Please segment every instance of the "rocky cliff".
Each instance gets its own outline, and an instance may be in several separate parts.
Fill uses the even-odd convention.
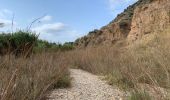
[[[153,0],[151,3],[136,7],[135,11],[134,9],[134,14],[132,20],[131,27],[131,31],[129,33],[128,38],[127,36],[129,42],[134,41],[143,37],[144,35],[156,32],[157,33],[162,33],[160,32],[166,29],[170,26],[170,0]]]
[[[142,37],[143,35],[151,33],[155,31],[158,31],[156,32],[163,30],[169,26],[170,26],[170,0],[138,0],[136,3],[130,6],[126,9],[125,9],[123,13],[119,14],[114,20],[107,25],[103,27],[99,30],[96,30],[89,32],[89,34],[75,41],[75,46],[79,48],[86,47],[96,46],[101,45],[111,45],[117,43],[117,42],[122,40],[126,40],[129,42],[135,41],[136,40]]]

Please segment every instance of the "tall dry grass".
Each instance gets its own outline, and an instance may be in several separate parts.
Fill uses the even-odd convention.
[[[66,60],[63,53],[45,53],[43,54],[37,54],[26,59],[22,58],[18,58],[16,59],[15,57],[11,56],[0,57],[0,100],[40,100],[45,99],[46,95],[48,91],[54,88],[63,87],[69,86],[70,82],[68,67]]]
[[[170,39],[169,33],[170,31],[166,31],[158,34],[156,33],[151,34],[138,41],[131,45],[127,46],[123,48],[119,47],[119,45],[113,47],[113,46],[109,47],[105,47],[87,48],[85,49],[72,51],[70,54],[73,55],[72,61],[72,65],[77,66],[75,67],[80,68],[96,74],[102,74],[107,76],[106,79],[108,80],[109,84],[113,84],[118,86],[123,89],[128,90],[134,89],[136,91],[140,89],[141,85],[142,84],[146,84],[154,87],[153,89],[154,93],[160,94],[161,89],[159,88],[161,87],[166,89],[170,89],[170,61],[169,63],[170,57],[170,48],[169,37]],[[158,97],[157,95],[157,98],[163,99],[163,97],[162,96]]]

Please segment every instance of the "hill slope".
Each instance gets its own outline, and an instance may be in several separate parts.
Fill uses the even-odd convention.
[[[96,30],[89,32],[89,34],[75,41],[75,46],[79,48],[95,46],[100,45],[110,45],[114,44],[119,41],[124,40],[128,40],[128,42],[130,42],[140,38],[144,35],[147,34],[154,32],[158,32],[162,30],[163,30],[169,26],[170,26],[170,1],[168,0],[138,0],[136,3],[130,6],[126,9],[125,9],[123,13],[119,14],[116,18],[107,25],[103,27],[99,30]]]

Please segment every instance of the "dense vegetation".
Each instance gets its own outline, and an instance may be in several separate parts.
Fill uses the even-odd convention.
[[[38,36],[34,33],[27,31],[19,31],[12,34],[10,33],[4,33],[0,34],[0,55],[11,54],[15,54],[15,56],[17,56],[22,55],[27,57],[28,56],[34,51],[34,53],[46,51],[54,51],[52,52],[59,51],[66,51],[74,49],[73,45],[74,44],[70,42],[68,43],[62,44],[50,43],[47,41],[38,39]]]
[[[19,31],[12,34],[8,33],[6,33],[0,34],[0,54],[2,55],[7,54],[11,54],[11,53],[16,55],[17,56],[21,55],[22,54],[24,56],[28,56],[32,51],[37,41],[37,37],[38,38],[34,33],[28,32]]]
[[[63,44],[57,43],[59,44],[55,43],[49,43],[48,41],[42,40],[38,40],[36,45],[34,49],[35,52],[41,52],[46,51],[50,52],[63,51],[61,52],[72,50],[74,49],[73,43],[71,42],[67,42]]]
[[[44,98],[48,90],[54,88],[62,87],[66,87],[70,85],[70,79],[68,69],[68,67],[72,66],[83,69],[96,74],[101,74],[106,76],[106,80],[108,80],[108,84],[115,85],[124,90],[132,91],[131,97],[128,99],[133,100],[149,100],[153,98],[149,93],[151,93],[161,100],[168,98],[168,94],[166,95],[162,93],[162,89],[167,89],[169,92],[170,80],[170,62],[169,64],[170,55],[169,51],[170,44],[167,42],[170,36],[168,34],[169,30],[168,30],[159,35],[155,33],[151,35],[147,38],[142,39],[131,45],[126,48],[121,48],[125,41],[123,41],[112,47],[101,47],[81,49],[74,49],[73,43],[58,44],[54,43],[50,43],[46,41],[38,39],[38,38],[34,33],[28,32],[19,31],[12,34],[0,34],[0,54],[5,56],[0,56],[0,99],[5,100],[35,100]],[[29,56],[27,59],[20,57],[17,58],[9,54],[15,54],[15,56],[22,55],[20,54]],[[148,90],[148,86],[150,91],[145,91],[145,89]],[[153,90],[150,90],[151,86]]]
[[[71,43],[60,44],[52,43],[38,39],[38,36],[34,33],[26,31],[19,31],[12,34],[8,33],[4,33],[0,34],[0,100],[40,100],[45,99],[47,92],[52,89],[55,88],[67,87],[70,86],[70,78],[68,69],[69,65],[66,59],[67,57],[64,52],[60,52],[63,51],[72,50],[73,48],[73,44]]]

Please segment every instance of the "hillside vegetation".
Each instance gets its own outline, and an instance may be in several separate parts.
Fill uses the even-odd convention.
[[[59,51],[66,51],[74,49],[73,45],[74,44],[70,42],[63,44],[57,43],[59,44],[54,43],[50,43],[50,42],[44,40],[38,39],[38,35],[35,35],[37,34],[30,31],[18,31],[14,33],[4,33],[0,34],[0,55],[10,54],[14,54],[16,56],[21,56],[21,55],[26,57],[33,53],[37,52],[35,53],[46,51],[54,52]]]
[[[128,91],[132,91],[133,93],[132,95],[136,94],[137,95],[142,95],[141,97],[144,95],[140,93],[145,93],[149,92],[149,94],[153,96],[152,99],[155,100],[165,100],[169,94],[166,94],[163,90],[162,92],[163,87],[164,89],[169,91],[170,87],[170,65],[169,61],[170,57],[170,45],[168,41],[169,41],[170,36],[169,34],[170,30],[166,30],[166,31],[160,33],[156,33],[150,34],[137,41],[133,44],[123,47],[121,46],[127,41],[123,41],[116,45],[111,47],[109,46],[102,46],[94,48],[88,48],[80,50],[71,51],[71,53],[70,53],[74,58],[73,65],[77,67],[88,71],[97,74],[105,75],[107,80],[109,84],[114,85],[116,85],[122,89]],[[146,100],[144,99],[140,99],[138,98],[134,100]],[[147,94],[144,96],[148,96]],[[148,88],[151,87],[153,88]]]

